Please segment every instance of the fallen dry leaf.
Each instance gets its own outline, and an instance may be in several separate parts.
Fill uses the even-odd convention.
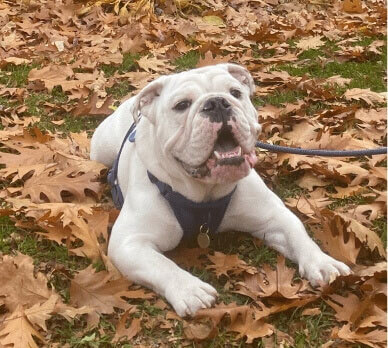
[[[261,319],[257,319],[255,315],[257,313],[253,310],[245,312],[245,316],[240,316],[228,327],[228,331],[237,332],[239,337],[243,337],[246,336],[247,338],[246,343],[252,343],[254,339],[270,335],[275,331],[273,326],[265,322]]]
[[[34,273],[34,267],[32,258],[26,255],[19,254],[14,257],[7,255],[3,256],[0,263],[0,269],[1,279],[0,296],[4,296],[4,303],[9,310],[14,311],[19,306],[26,308],[38,304],[46,302],[51,296],[53,292],[47,286],[48,278],[41,272]]]
[[[386,97],[385,93],[378,93],[371,91],[368,87],[368,89],[353,88],[346,91],[344,94],[345,99],[350,100],[362,100],[366,102],[367,104],[372,105],[376,103],[385,103],[386,99]]]
[[[305,296],[303,292],[309,289],[306,280],[303,280],[295,282],[293,281],[295,270],[287,267],[285,264],[285,258],[282,256],[278,256],[276,268],[274,269],[268,264],[263,265],[258,274],[250,275],[246,275],[243,282],[239,282],[239,290],[238,292],[246,295],[254,299],[266,297],[295,299]]]
[[[5,346],[19,347],[34,348],[38,348],[38,345],[34,342],[33,336],[44,342],[44,338],[40,334],[31,324],[27,318],[24,311],[22,306],[18,305],[11,315],[9,316],[0,328],[0,343]]]
[[[230,274],[239,274],[243,272],[250,273],[248,274],[253,274],[257,272],[256,268],[248,265],[245,261],[241,260],[237,255],[229,255],[221,253],[216,251],[213,255],[207,255],[209,259],[213,264],[206,267],[208,269],[213,270],[217,277],[219,277],[222,275],[228,276]]]
[[[115,308],[126,310],[130,309],[132,306],[122,299],[131,283],[127,280],[123,278],[116,280],[112,280],[112,275],[105,271],[96,272],[91,265],[77,274],[71,282],[70,291],[70,302],[78,307],[85,306],[93,309],[93,312],[89,313],[89,323],[94,326],[98,323],[100,314],[109,314],[113,313]]]
[[[118,323],[116,328],[116,332],[112,342],[116,342],[120,340],[120,338],[124,338],[128,340],[130,340],[138,334],[141,329],[141,319],[137,318],[132,318],[132,319],[127,329],[126,324],[126,322],[130,313],[132,313],[134,308],[131,309],[126,311],[125,311],[121,317]]]

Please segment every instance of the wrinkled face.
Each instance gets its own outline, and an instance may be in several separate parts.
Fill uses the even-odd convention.
[[[254,86],[252,79],[246,70],[236,65],[224,64],[190,71],[170,76],[164,79],[152,102],[153,106],[149,102],[148,114],[157,115],[152,119],[155,125],[156,135],[164,151],[188,176],[210,184],[234,182],[246,176],[257,161],[255,153],[255,144],[257,135],[261,128],[257,122],[257,113],[251,102],[249,97]]]

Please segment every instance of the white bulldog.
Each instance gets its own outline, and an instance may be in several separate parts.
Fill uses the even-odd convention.
[[[124,201],[120,214],[113,227],[109,243],[108,254],[113,262],[126,277],[153,290],[166,298],[180,316],[193,315],[200,309],[211,307],[216,300],[217,292],[213,287],[180,268],[162,253],[177,247],[183,236],[182,227],[170,205],[155,183],[151,182],[147,171],[161,182],[171,186],[172,190],[182,195],[190,202],[213,202],[230,194],[231,198],[217,233],[232,230],[247,232],[260,239],[299,265],[299,273],[315,285],[329,281],[333,276],[350,274],[349,267],[327,255],[309,238],[302,223],[265,184],[253,168],[256,162],[255,143],[261,128],[257,121],[257,113],[250,100],[254,87],[253,79],[247,70],[235,64],[221,64],[160,77],[146,86],[139,94],[126,101],[96,129],[91,142],[91,159],[112,167],[121,147],[125,136],[133,121],[137,123],[136,138],[134,143],[125,140],[118,167],[118,182],[123,193]]]

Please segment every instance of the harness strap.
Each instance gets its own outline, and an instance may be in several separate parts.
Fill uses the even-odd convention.
[[[161,181],[148,171],[146,171],[151,182],[155,184],[163,197],[167,200],[183,231],[186,238],[191,239],[197,235],[203,225],[206,225],[210,234],[216,233],[221,223],[232,196],[235,191],[237,186],[227,195],[219,199],[206,202],[195,202],[187,198],[181,194],[173,190],[171,186]]]
[[[124,203],[124,198],[120,187],[118,181],[118,168],[120,156],[127,139],[131,142],[135,142],[136,127],[136,123],[134,122],[129,129],[126,134],[124,138],[117,156],[112,167],[108,172],[107,179],[108,182],[111,187],[111,192],[113,201],[117,209],[121,209]]]

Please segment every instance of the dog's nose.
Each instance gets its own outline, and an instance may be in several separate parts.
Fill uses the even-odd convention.
[[[202,109],[203,112],[208,116],[211,122],[221,122],[225,120],[229,119],[231,111],[231,105],[225,98],[221,97],[212,97],[207,100],[204,105]]]

